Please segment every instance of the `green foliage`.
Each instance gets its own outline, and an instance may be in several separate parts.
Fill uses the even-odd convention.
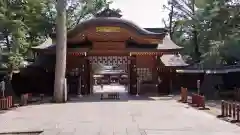
[[[7,52],[4,52],[8,57],[7,61],[0,60],[1,65],[6,65],[12,69],[17,69],[22,61],[29,56],[30,48],[34,46],[38,45],[48,37],[54,31],[56,23],[56,0],[0,0],[0,44],[1,48],[7,47]],[[67,0],[67,28],[69,29],[74,27],[78,24],[83,20],[88,18],[92,16],[104,8],[109,6],[110,3],[105,0]]]
[[[9,56],[9,60],[8,58],[9,61],[7,65],[9,69],[10,68],[12,70],[17,70],[20,66],[22,62],[24,59],[20,53],[10,53]]]
[[[194,0],[168,0],[172,1],[168,7],[172,5],[174,6],[174,13],[172,25],[176,26],[172,30],[173,36],[173,40],[179,44],[185,47],[184,54],[192,57],[193,62],[194,60],[194,50],[195,48],[193,30],[194,28],[197,32],[197,44],[202,56],[201,57],[201,63],[206,67],[215,67],[227,64],[230,65],[240,61],[240,33],[239,35],[240,29],[240,2],[235,0],[213,0],[201,1],[201,3],[197,0],[195,0],[195,3],[198,8],[194,10],[191,5],[193,5]],[[181,40],[178,40],[180,36]]]

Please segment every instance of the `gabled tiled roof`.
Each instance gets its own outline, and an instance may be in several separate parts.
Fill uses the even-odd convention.
[[[171,40],[169,36],[166,35],[164,39],[163,38],[163,43],[158,45],[157,49],[162,50],[169,50],[174,49],[179,50],[177,49],[182,49],[184,48],[177,45]]]
[[[187,66],[189,65],[185,62],[180,54],[174,55],[176,54],[166,54],[160,57],[160,58],[163,64],[168,67],[182,67]]]

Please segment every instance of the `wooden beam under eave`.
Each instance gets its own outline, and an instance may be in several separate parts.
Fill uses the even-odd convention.
[[[128,54],[128,51],[124,50],[90,50],[87,55],[90,56],[128,56],[129,52]]]
[[[160,56],[163,54],[160,52],[129,52],[129,55],[133,55],[142,56]]]

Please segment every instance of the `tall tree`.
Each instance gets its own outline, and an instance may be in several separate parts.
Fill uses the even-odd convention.
[[[184,46],[185,48],[184,52],[191,55],[194,60],[194,55],[192,55],[190,50],[196,49],[196,46],[194,46],[193,41],[197,41],[198,47],[201,54],[201,62],[204,66],[211,67],[224,64],[232,64],[235,62],[240,60],[238,54],[239,54],[237,50],[239,50],[237,44],[239,44],[239,27],[239,8],[240,2],[233,0],[213,0],[203,1],[195,0],[198,7],[194,9],[194,15],[193,10],[188,7],[193,7],[192,0],[181,0],[181,2],[175,0],[171,0],[171,1],[179,2],[174,5],[173,25],[176,26],[173,32],[173,40],[179,44]],[[197,32],[197,34],[194,34],[194,28]],[[171,7],[171,5],[167,7]]]
[[[57,14],[56,23],[57,39],[56,44],[57,42],[56,51],[56,56],[55,75],[54,92],[54,96],[55,102],[62,103],[60,102],[65,102],[64,99],[65,101],[64,95],[67,94],[65,88],[65,81],[66,63],[66,47],[67,37],[66,18],[66,9],[67,1],[65,0],[57,0],[57,6],[56,4]]]
[[[24,24],[25,4],[26,1],[13,1],[1,0],[0,3],[0,34],[2,38],[3,36],[2,41],[3,41],[1,45],[5,45],[8,49],[8,67],[10,75],[14,69],[18,69],[18,68],[20,64],[23,59],[23,55],[22,54],[26,53],[27,49],[29,45],[27,41],[26,40],[27,36],[26,35],[26,30],[27,26]]]

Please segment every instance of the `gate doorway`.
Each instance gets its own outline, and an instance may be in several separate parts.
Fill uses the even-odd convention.
[[[105,93],[112,92],[127,93],[129,90],[130,85],[129,84],[129,60],[128,56],[89,56],[88,59],[90,63],[90,83],[91,87],[90,88],[91,93]]]

